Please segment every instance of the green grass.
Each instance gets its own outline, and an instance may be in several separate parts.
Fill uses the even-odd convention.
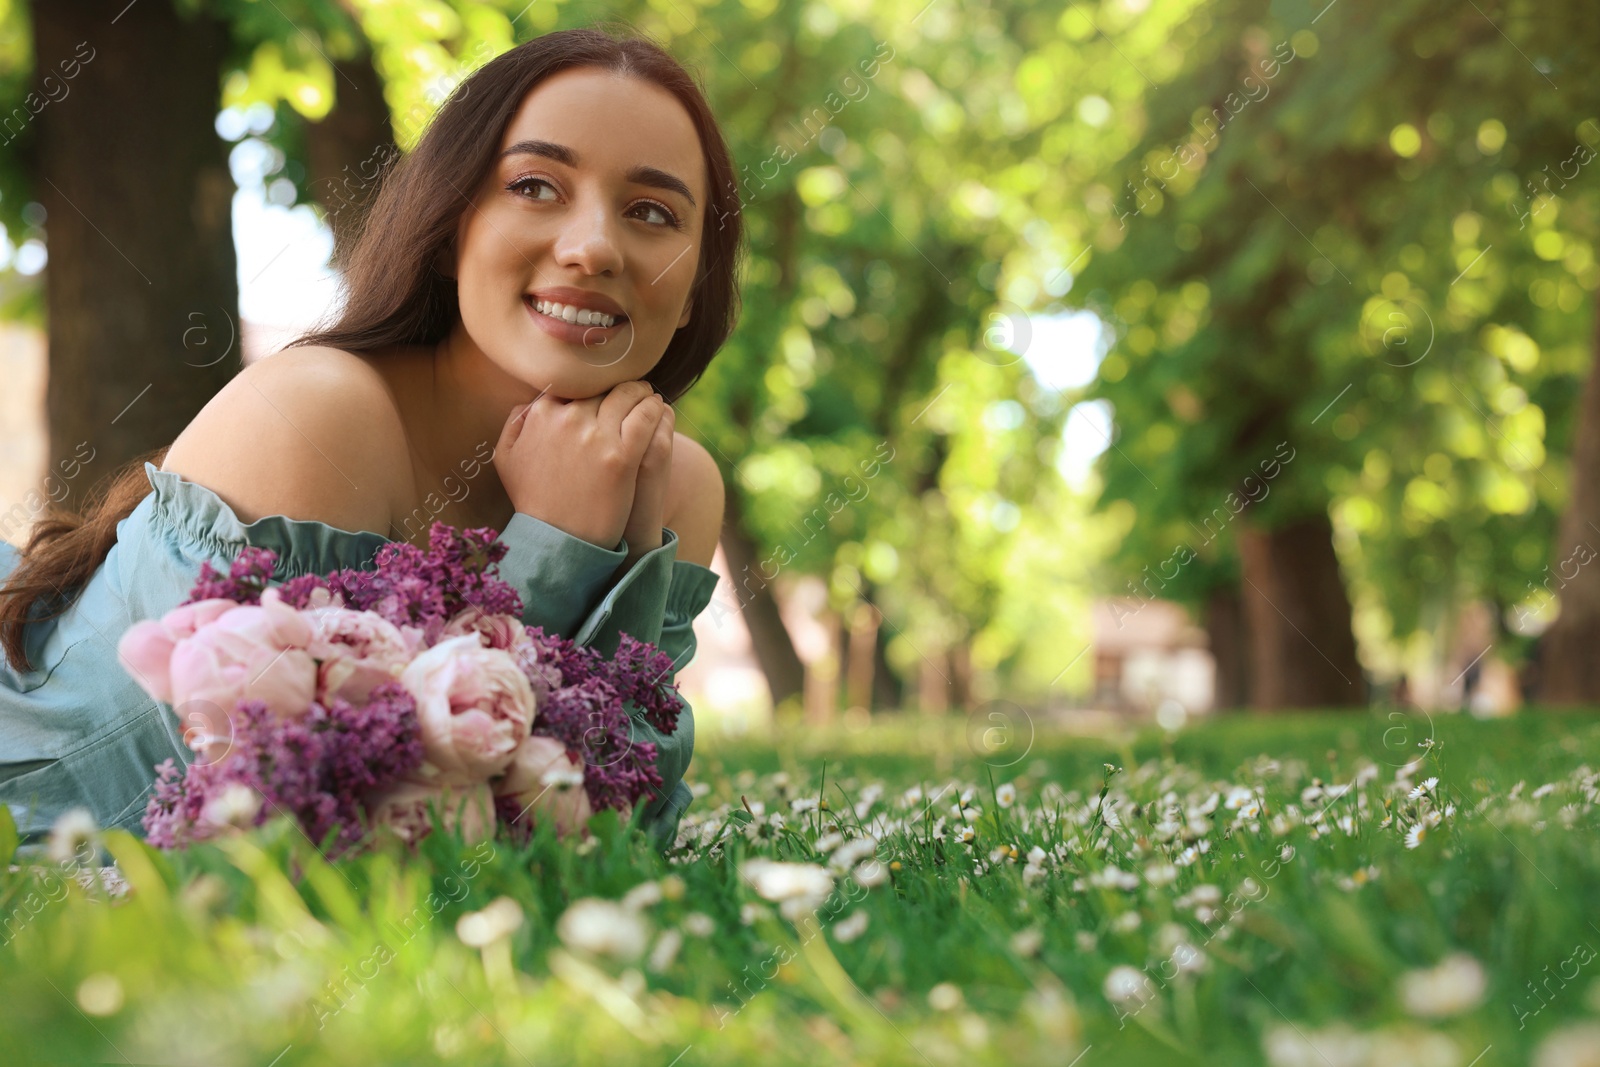
[[[1600,1014],[1600,917],[1600,769],[1600,717],[1531,713],[1509,720],[1319,716],[1238,717],[1167,736],[1156,730],[1103,739],[1049,732],[985,733],[989,723],[885,717],[864,732],[786,730],[769,740],[702,737],[689,778],[705,788],[682,823],[683,848],[664,859],[609,816],[594,821],[595,844],[583,852],[541,836],[521,850],[504,841],[474,847],[437,832],[410,858],[394,846],[328,866],[286,822],[184,853],[158,854],[125,834],[104,835],[133,893],[114,899],[33,866],[0,879],[0,1043],[18,1046],[6,1061],[231,1064],[807,1064],[1120,1064],[1490,1064],[1558,1063],[1551,1041],[1581,1041]],[[873,830],[878,850],[837,875],[833,894],[780,912],[739,876],[751,859],[828,864],[816,847]],[[653,881],[661,899],[634,907],[642,955],[622,960],[563,943],[557,920],[580,897],[613,901]],[[523,921],[508,937],[475,949],[458,938],[457,919],[505,895],[517,903]],[[1481,964],[1485,987],[1442,976],[1433,1016],[1404,997],[1408,982],[1455,952]],[[1412,800],[1409,788],[1437,777],[1431,792]],[[1405,833],[1421,821],[1426,835],[1410,848]],[[1334,797],[1319,788],[1360,781]]]

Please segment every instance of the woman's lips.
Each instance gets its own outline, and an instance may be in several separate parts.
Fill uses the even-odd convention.
[[[562,319],[547,315],[537,310],[531,297],[525,296],[523,302],[529,314],[538,327],[557,339],[587,347],[595,347],[606,344],[618,335],[632,321],[623,317],[609,327],[591,324],[570,323]]]

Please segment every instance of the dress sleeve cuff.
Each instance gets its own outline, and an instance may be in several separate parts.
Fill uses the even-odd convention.
[[[626,540],[609,550],[570,534],[538,518],[516,512],[499,537],[509,550],[498,566],[500,577],[514,587],[524,603],[523,623],[531,627],[541,627],[548,634],[571,635],[587,615],[611,575],[627,557]]]
[[[592,647],[608,658],[616,653],[622,633],[626,632],[637,640],[652,644],[659,643],[676,561],[678,537],[670,528],[662,527],[662,545],[639,557],[605,594],[600,601],[581,623],[574,639],[578,644]],[[619,561],[626,558],[626,539]]]

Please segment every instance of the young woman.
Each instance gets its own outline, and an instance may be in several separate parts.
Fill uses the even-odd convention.
[[[135,620],[158,616],[184,599],[203,561],[223,566],[248,544],[278,551],[278,578],[366,565],[388,539],[425,544],[431,521],[498,528],[510,551],[499,569],[524,597],[526,621],[611,654],[623,631],[659,645],[680,669],[694,653],[693,618],[707,606],[717,579],[709,567],[723,516],[723,481],[706,449],[675,431],[673,403],[701,374],[736,322],[741,223],[732,160],[712,114],[692,77],[655,44],[589,29],[552,33],[504,53],[464,81],[380,189],[345,266],[344,301],[334,324],[243,370],[198,415],[169,448],[121,473],[87,516],[41,522],[22,556],[0,545],[0,634],[8,660],[0,672],[0,795],[29,841],[37,841],[65,808],[86,805],[102,825],[138,829],[161,760],[195,760],[181,733],[186,714],[151,702],[117,661],[115,642]],[[686,706],[669,737],[635,717],[634,739],[658,744],[663,790],[643,815],[659,844],[669,844],[691,795],[682,780],[693,749],[693,716]]]

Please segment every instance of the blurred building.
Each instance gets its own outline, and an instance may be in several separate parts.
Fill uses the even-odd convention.
[[[1111,598],[1096,601],[1092,610],[1095,679],[1092,701],[1096,707],[1153,714],[1164,705],[1179,704],[1185,713],[1203,713],[1213,709],[1215,662],[1208,649],[1207,635],[1180,605],[1169,601]]]

